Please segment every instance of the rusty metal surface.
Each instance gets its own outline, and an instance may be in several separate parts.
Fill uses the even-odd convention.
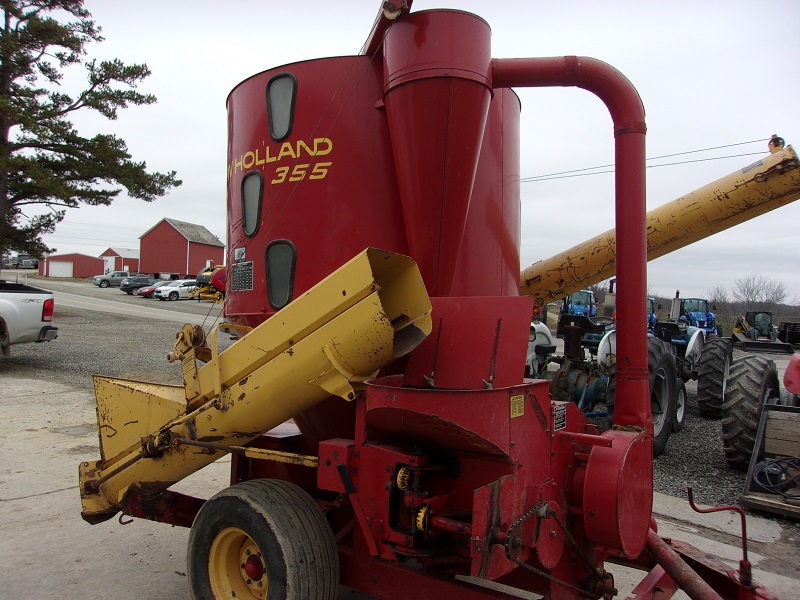
[[[646,213],[647,243],[647,259],[652,260],[714,234],[786,205],[800,198],[800,166],[797,155],[790,145],[770,155],[673,201]],[[521,293],[532,296],[539,306],[603,280],[616,272],[616,230],[612,229],[550,258],[537,262],[523,270],[520,281]]]
[[[673,549],[653,531],[649,530],[646,545],[647,549],[657,562],[679,586],[683,590],[694,600],[722,600],[721,596],[715,592],[711,586],[698,576],[696,572],[690,568]]]

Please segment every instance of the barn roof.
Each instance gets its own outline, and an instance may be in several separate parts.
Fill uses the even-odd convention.
[[[44,258],[47,260],[64,258],[71,257],[80,257],[98,261],[102,260],[100,257],[83,254],[82,253],[72,252],[73,253],[54,254],[48,255]]]
[[[139,237],[142,238],[163,222],[170,224],[173,228],[190,242],[220,247],[224,247],[224,243],[222,242],[204,226],[181,221],[169,218],[165,218]]]

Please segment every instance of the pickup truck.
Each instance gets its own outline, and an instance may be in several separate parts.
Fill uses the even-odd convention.
[[[93,276],[93,284],[102,288],[115,287],[119,287],[124,278],[128,278],[131,274],[127,271],[114,271],[106,274]]]
[[[15,344],[51,341],[57,338],[58,328],[52,325],[54,309],[54,300],[52,292],[24,284],[13,283],[0,280],[0,346],[4,357],[10,356],[10,347]]]

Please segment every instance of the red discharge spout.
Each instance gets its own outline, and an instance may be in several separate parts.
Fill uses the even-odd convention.
[[[570,56],[547,58],[493,59],[491,66],[492,88],[576,86],[593,93],[606,103],[613,121],[615,141],[615,203],[617,239],[616,257],[618,290],[617,303],[617,397],[614,419],[616,425],[640,427],[653,434],[649,402],[646,334],[642,325],[646,320],[645,299],[646,293],[645,163],[645,139],[646,127],[642,102],[633,85],[618,71],[604,62],[591,58]]]

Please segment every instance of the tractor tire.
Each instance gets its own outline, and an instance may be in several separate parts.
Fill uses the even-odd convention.
[[[732,360],[732,347],[728,339],[717,337],[707,338],[700,357],[698,368],[698,383],[697,400],[699,415],[708,418],[719,419],[722,415],[722,407],[725,397],[727,381]]]
[[[648,337],[648,379],[650,394],[650,406],[653,419],[653,457],[659,456],[664,452],[668,440],[673,428],[673,420],[676,412],[677,390],[677,368],[675,359],[668,344],[654,337]],[[609,426],[613,426],[613,419],[615,399],[616,375],[610,375],[606,395],[606,406],[608,414]]]
[[[672,427],[674,432],[679,432],[684,428],[686,416],[686,411],[688,398],[684,381],[679,377],[676,382],[676,393],[675,414],[674,414]]]
[[[780,396],[780,390],[775,362],[756,354],[739,357],[731,366],[725,398],[722,408],[722,441],[726,460],[731,467],[743,470],[748,469],[754,448],[755,440],[763,405],[767,403],[775,403]]]
[[[216,494],[201,507],[191,528],[188,545],[188,578],[193,600],[220,598],[283,600],[335,600],[338,591],[339,569],[338,551],[330,526],[314,500],[302,489],[288,482],[268,479],[257,479],[234,485]]]

